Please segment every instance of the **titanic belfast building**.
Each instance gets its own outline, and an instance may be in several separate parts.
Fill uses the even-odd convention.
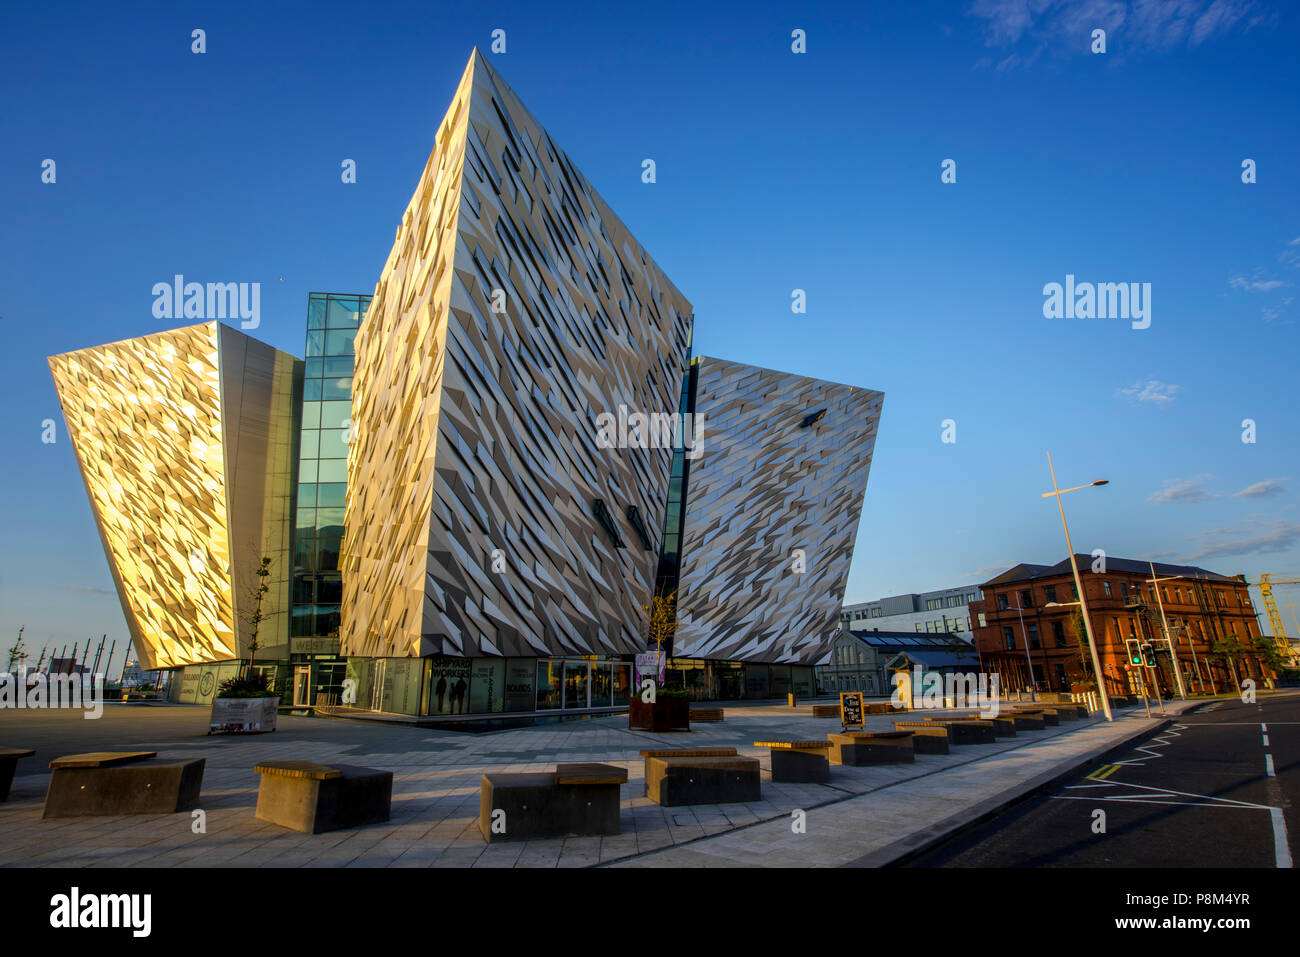
[[[171,669],[174,701],[209,701],[216,683],[254,657],[295,705],[343,705],[411,716],[594,712],[627,704],[635,655],[647,650],[648,608],[657,594],[677,599],[667,681],[703,699],[762,698],[813,693],[813,669],[836,629],[882,407],[880,392],[692,354],[693,307],[482,55],[472,53],[372,294],[310,294],[304,361],[214,320],[50,358],[52,374],[132,638],[144,668]]]

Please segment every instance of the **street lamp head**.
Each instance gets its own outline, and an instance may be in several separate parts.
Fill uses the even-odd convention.
[[[1108,484],[1108,480],[1104,479],[1100,479],[1090,483],[1094,486],[1103,486]]]

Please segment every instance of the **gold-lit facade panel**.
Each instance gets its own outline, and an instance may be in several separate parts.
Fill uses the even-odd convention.
[[[280,352],[278,366],[270,348],[213,321],[51,357],[49,363],[71,439],[134,645],[144,668],[167,668],[240,657],[247,640],[236,584],[269,548],[274,567],[287,568],[288,532],[295,364],[302,362]],[[253,509],[257,529],[234,538],[231,517],[235,474],[241,483],[271,504]],[[233,408],[222,397],[235,392],[229,381],[248,375],[248,354],[261,356],[264,401],[253,398],[241,386]],[[286,625],[287,578],[264,599],[264,614],[279,613],[279,626]],[[260,526],[279,514],[279,534],[268,541]],[[262,623],[262,645],[274,640],[276,626]],[[277,470],[285,472],[285,495],[277,496]],[[250,419],[264,419],[269,429],[247,428]],[[241,454],[246,460],[243,472],[233,468]],[[268,459],[275,463],[269,475],[265,474]]]

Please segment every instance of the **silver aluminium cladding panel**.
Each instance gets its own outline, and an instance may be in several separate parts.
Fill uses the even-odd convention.
[[[625,654],[643,649],[643,609],[652,592],[672,448],[602,448],[596,418],[624,407],[649,412],[675,412],[689,341],[692,308],[478,51],[474,51],[443,123],[357,337],[348,496],[341,564],[344,582],[340,635],[343,654],[364,656]],[[599,500],[617,525],[624,547],[616,547],[594,515]],[[647,549],[629,523],[627,507],[635,506],[654,537]]]
[[[700,358],[695,408],[697,431],[704,429],[698,457],[690,463],[683,528],[682,563],[677,596],[678,626],[673,648],[675,657],[812,664],[824,653],[827,639],[837,626],[865,492],[884,393],[711,358]]]

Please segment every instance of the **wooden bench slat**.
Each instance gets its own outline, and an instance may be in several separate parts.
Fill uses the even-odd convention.
[[[284,761],[265,762],[255,765],[254,771],[262,774],[280,777],[311,779],[320,781],[337,779],[345,776],[341,770],[314,762],[302,760],[288,760]]]
[[[54,759],[48,766],[52,769],[85,768],[105,768],[155,758],[158,753],[154,751],[120,752],[104,751],[70,755]]]
[[[818,749],[829,749],[832,744],[828,741],[806,740],[776,740],[772,741],[755,741],[753,747],[764,747],[778,749],[807,750]]]
[[[737,750],[733,747],[719,747],[717,748],[676,749],[642,750],[638,753],[644,757],[656,758],[671,757],[737,757]]]
[[[36,752],[30,749],[10,748],[0,748],[0,760],[7,759],[14,759],[33,756]]]
[[[622,784],[628,780],[628,770],[603,763],[563,763],[556,766],[555,783],[559,785],[603,784]]]

